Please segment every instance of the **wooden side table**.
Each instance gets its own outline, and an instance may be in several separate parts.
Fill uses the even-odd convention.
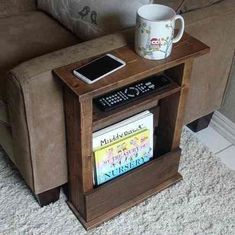
[[[128,63],[126,67],[91,85],[86,84],[75,77],[71,71],[76,68],[95,58],[92,58],[53,70],[55,76],[63,82],[64,92],[64,102],[66,123],[67,141],[67,151],[69,174],[69,193],[68,204],[77,217],[86,229],[92,228],[142,201],[148,197],[168,187],[183,178],[178,172],[179,163],[181,152],[179,146],[184,114],[186,98],[190,85],[190,77],[194,58],[200,56],[209,52],[209,47],[196,39],[185,33],[184,37],[178,44],[174,45],[173,51],[170,57],[165,60],[159,61],[152,61],[144,59],[136,55],[133,49],[133,45],[129,45],[110,52]],[[93,167],[92,144],[92,134],[93,132],[145,110],[151,110],[154,114],[156,120],[156,108],[160,108],[158,127],[156,127],[154,133],[156,141],[154,147],[154,159],[147,163],[117,178],[98,187],[93,187]],[[107,112],[102,112],[93,105],[93,99],[101,95],[149,77],[163,72],[172,78],[174,82],[164,90],[154,93],[139,100]]]

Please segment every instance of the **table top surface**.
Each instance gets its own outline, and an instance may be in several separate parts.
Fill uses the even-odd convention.
[[[89,98],[98,96],[106,93],[112,90],[125,86],[142,79],[170,68],[186,62],[186,61],[208,53],[210,49],[209,47],[200,41],[186,33],[185,33],[181,41],[173,45],[172,53],[169,57],[163,60],[157,60],[157,61],[145,59],[139,56],[135,53],[133,45],[128,45],[109,52],[110,53],[118,57],[126,62],[126,66],[119,70],[92,84],[87,84],[73,75],[73,70],[79,67],[96,58],[101,56],[101,55],[58,68],[53,70],[54,75],[59,78],[62,82],[81,98]]]

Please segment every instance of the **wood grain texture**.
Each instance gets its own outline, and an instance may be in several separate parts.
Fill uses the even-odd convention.
[[[112,210],[111,210],[104,214],[94,219],[89,221],[85,221],[83,217],[81,215],[72,204],[68,201],[67,202],[68,205],[78,219],[84,227],[87,231],[88,230],[92,229],[106,221],[114,217],[132,207],[144,201],[144,200],[169,187],[181,180],[182,180],[182,176],[178,173],[177,172],[174,176],[168,179],[162,183],[151,189],[142,194],[139,195],[132,200],[124,203],[120,206]]]
[[[67,151],[69,174],[69,199],[68,204],[78,218],[87,229],[91,228],[112,217],[143,200],[149,196],[161,190],[182,178],[178,172],[178,168],[180,157],[179,145],[183,122],[186,101],[188,92],[190,85],[190,77],[194,58],[209,52],[209,48],[201,42],[186,33],[183,38],[179,43],[175,44],[171,56],[165,60],[157,61],[152,61],[144,59],[135,54],[132,44],[115,50],[110,53],[115,55],[127,62],[127,65],[122,69],[91,85],[86,84],[78,79],[73,75],[72,70],[95,58],[90,58],[87,60],[56,69],[53,72],[56,76],[64,85],[64,100],[66,123]],[[151,110],[154,114],[154,159],[151,161],[135,169],[96,188],[93,186],[92,177],[93,166],[92,147],[92,132],[96,130],[100,129],[145,110]],[[148,77],[160,73],[166,73],[172,78],[173,82],[169,87],[159,92],[154,93],[124,106],[108,112],[103,112],[97,109],[93,104],[93,99],[96,97],[131,84]]]
[[[95,189],[90,192],[86,193],[85,197],[87,208],[87,221],[91,220],[121,205],[127,201],[129,201],[162,183],[166,180],[174,176],[178,172],[178,168],[180,157],[180,149],[171,152],[160,158],[155,159],[136,169],[129,172],[124,175],[117,178]]]
[[[158,135],[157,142],[156,155],[161,155],[170,151],[178,147],[180,142],[180,138],[183,125],[185,106],[190,84],[190,78],[192,70],[192,66],[193,60],[189,59],[183,64],[169,69],[166,73],[171,76],[171,78],[175,80],[181,88],[179,92],[165,98],[161,100],[159,104],[160,106],[160,111],[159,124],[157,132],[157,137]]]
[[[113,110],[104,112],[99,110],[99,109],[94,106],[93,119],[93,131],[95,131],[111,124],[119,121],[126,118],[134,115],[145,110],[150,109],[158,105],[159,100],[163,98],[171,95],[179,91],[180,91],[181,87],[176,84],[178,83],[172,83],[171,85],[166,88],[160,91],[157,91],[153,93],[149,96],[144,97],[138,100],[132,102],[121,107],[119,107]]]
[[[173,48],[172,53],[167,59],[158,61],[153,61],[145,59],[137,55],[134,51],[133,45],[129,45],[110,52],[126,62],[127,66],[104,78],[93,84],[87,84],[80,80],[75,77],[72,72],[74,69],[86,63],[95,58],[89,58],[91,59],[81,61],[67,66],[55,69],[54,72],[68,87],[74,91],[74,93],[81,97],[87,96],[91,96],[95,97],[111,91],[122,87],[134,82],[138,81],[153,74],[156,74],[162,71],[178,65],[183,63],[190,58],[194,58],[209,52],[209,48],[204,44],[198,40],[185,33],[183,37],[179,43],[174,44]]]
[[[86,216],[86,212],[84,202],[84,198],[83,194],[93,188],[92,171],[93,171],[92,158],[91,133],[92,135],[92,102],[88,100],[79,101],[79,98],[72,92],[66,88],[64,90],[64,95],[66,128],[67,148],[67,154],[69,173],[68,171],[69,191],[69,199],[80,212],[84,216]]]
[[[182,88],[180,92],[180,95],[178,104],[178,108],[176,112],[176,119],[175,124],[173,129],[172,129],[174,133],[173,136],[172,142],[171,149],[172,150],[178,147],[180,143],[180,139],[183,125],[185,111],[186,103],[190,85],[190,80],[192,71],[193,61],[191,58],[184,63],[184,68],[181,83],[180,85]]]

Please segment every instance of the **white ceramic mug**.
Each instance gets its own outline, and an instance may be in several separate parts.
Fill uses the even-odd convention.
[[[182,16],[176,14],[176,12],[171,8],[163,5],[155,4],[148,4],[150,5],[145,5],[140,8],[137,13],[137,20],[135,38],[135,49],[138,54],[143,57],[147,59],[155,60],[159,60],[167,58],[171,54],[172,48],[172,44],[178,42],[182,38],[184,31],[184,20]],[[181,25],[178,34],[174,38],[175,21],[180,19]]]

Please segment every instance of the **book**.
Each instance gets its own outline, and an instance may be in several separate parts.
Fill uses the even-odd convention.
[[[119,176],[147,162],[153,157],[152,152],[152,147],[150,143],[150,130],[144,129],[135,133],[123,138],[119,140],[104,146],[94,151],[95,163],[95,184],[99,185]]]
[[[129,135],[138,131],[145,128],[150,130],[150,135],[154,136],[153,135],[153,114],[147,110],[136,115],[126,119],[125,120],[112,125],[93,133],[92,140],[93,151],[107,144],[111,143]],[[153,138],[150,139],[151,144],[153,144]]]
[[[94,184],[99,185],[129,171],[141,165],[150,160],[153,156],[153,115],[150,111],[145,111],[125,120],[93,133],[93,152],[95,161],[94,162]]]

